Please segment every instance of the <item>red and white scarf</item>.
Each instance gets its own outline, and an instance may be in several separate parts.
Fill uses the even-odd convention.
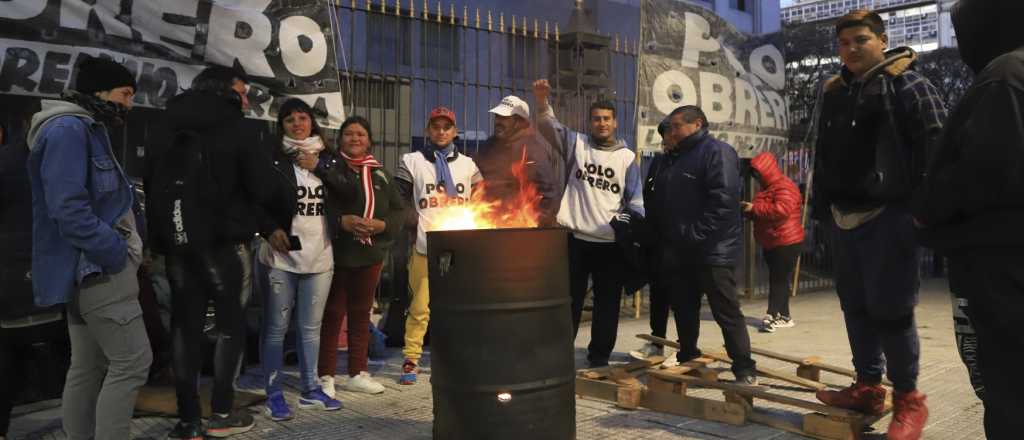
[[[350,157],[343,152],[338,151],[351,168],[361,168],[361,182],[365,197],[363,217],[366,219],[372,219],[374,214],[375,206],[375,202],[374,189],[372,181],[372,168],[381,168],[382,164],[371,155],[367,154],[360,158],[354,158]],[[372,246],[372,239],[368,237],[360,239],[360,242],[368,246]]]

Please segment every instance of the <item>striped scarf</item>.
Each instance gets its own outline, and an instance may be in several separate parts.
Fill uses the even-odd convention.
[[[381,168],[382,164],[371,155],[367,154],[360,158],[354,158],[350,157],[343,152],[339,150],[340,155],[343,157],[350,167],[361,169],[361,185],[364,192],[365,198],[363,217],[366,219],[372,219],[374,214],[375,204],[374,188],[372,182],[372,168]],[[368,246],[372,246],[372,239],[368,237],[362,238],[359,241]]]

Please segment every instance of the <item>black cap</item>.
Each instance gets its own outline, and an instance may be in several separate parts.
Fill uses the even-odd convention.
[[[668,130],[671,126],[670,119],[671,118],[667,117],[661,121],[657,127],[658,134],[663,137]]]
[[[108,59],[97,57],[90,57],[79,63],[74,89],[83,94],[91,94],[102,91],[108,91],[120,87],[128,86],[136,89],[135,79],[130,71],[121,64]]]

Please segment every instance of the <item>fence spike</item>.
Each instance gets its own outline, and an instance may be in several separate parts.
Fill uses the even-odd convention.
[[[555,22],[554,30],[555,34],[555,40],[556,42],[560,42],[560,35],[559,26],[558,22]]]
[[[543,36],[544,40],[548,40],[549,38],[549,23],[546,19],[544,22],[544,32]]]
[[[478,6],[475,10],[475,23],[474,27],[477,29],[481,28],[480,27],[481,19],[479,7]]]
[[[437,0],[437,22],[440,23],[442,22],[442,9],[441,0]]]
[[[351,9],[356,9],[356,0],[351,0]]]
[[[499,33],[503,33],[505,28],[504,15],[502,11],[499,15],[499,24],[498,31]]]
[[[423,0],[423,20],[429,20],[429,7],[428,0]]]
[[[454,25],[456,21],[456,19],[454,3],[450,3],[449,14],[450,17],[449,22],[450,25]]]
[[[511,33],[513,36],[517,33],[516,26],[516,17],[513,13],[513,15],[511,15]]]
[[[410,18],[415,18],[415,0],[410,0],[409,3],[410,6],[409,15]]]
[[[487,30],[489,31],[493,31],[493,26],[492,13],[489,9],[487,12]]]
[[[617,33],[615,33],[614,40],[615,42],[614,51],[618,52],[619,50],[620,52],[620,43],[619,34]]]
[[[462,25],[468,27],[470,22],[469,23],[468,10],[468,6],[464,4],[463,11],[463,16]]]
[[[366,0],[366,2],[365,9],[368,11],[372,11],[372,0]]]
[[[534,21],[534,27],[533,38],[537,39],[538,37],[539,39],[539,19],[535,18]]]
[[[395,15],[398,16],[402,13],[400,11],[401,9],[401,0],[395,0]]]

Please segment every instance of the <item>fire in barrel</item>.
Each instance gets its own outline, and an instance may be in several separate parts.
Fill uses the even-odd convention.
[[[449,207],[449,213],[427,234],[430,290],[433,400],[434,404],[434,438],[450,440],[467,439],[562,440],[575,438],[575,420],[573,343],[568,286],[567,234],[564,229],[547,228],[537,229],[539,194],[525,179],[525,159],[517,165],[522,189],[516,201],[486,202],[476,196],[467,204]]]

